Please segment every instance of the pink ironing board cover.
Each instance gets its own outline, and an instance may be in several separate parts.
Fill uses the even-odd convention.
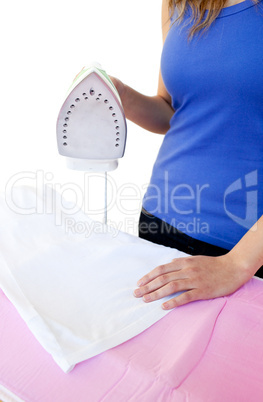
[[[0,383],[26,402],[59,402],[134,401],[219,402],[258,402],[263,400],[263,280],[252,278],[248,283],[235,293],[227,297],[212,300],[195,302],[173,310],[159,321],[139,335],[124,343],[99,355],[77,365],[70,374],[63,373],[50,356],[39,344],[13,306],[0,289]]]

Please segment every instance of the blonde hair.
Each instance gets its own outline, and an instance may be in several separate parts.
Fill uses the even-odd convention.
[[[178,12],[178,16],[175,21],[182,22],[184,16],[189,5],[192,11],[192,18],[193,24],[189,32],[189,40],[196,34],[201,31],[204,32],[210,27],[212,23],[217,17],[222,9],[226,4],[228,0],[168,0],[168,6],[171,16],[176,8]],[[259,0],[253,0],[256,5]],[[206,11],[207,13],[206,17],[205,15]]]

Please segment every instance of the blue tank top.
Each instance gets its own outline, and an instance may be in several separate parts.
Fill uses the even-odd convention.
[[[167,90],[171,96],[175,112],[170,122],[170,128],[165,135],[152,172],[151,180],[143,199],[143,207],[151,213],[192,237],[230,250],[263,213],[263,10],[262,1],[257,5],[251,0],[246,1],[223,9],[205,34],[196,36],[188,42],[188,27],[184,24],[172,24],[164,44],[161,61],[161,72]],[[185,17],[185,23],[191,16],[189,11]]]

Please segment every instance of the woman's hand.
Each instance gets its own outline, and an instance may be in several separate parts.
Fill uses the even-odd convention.
[[[122,81],[115,77],[111,76],[109,76],[109,77],[117,90],[122,101],[123,103],[123,101],[125,86]]]
[[[161,85],[162,80],[160,79],[158,94],[155,96],[147,96],[142,94],[125,84],[117,78],[112,76],[109,76],[112,82],[116,88],[120,97],[126,118],[145,129],[154,133],[165,134],[170,126],[170,120],[174,112],[174,111],[170,103],[170,98],[165,88]]]
[[[153,270],[138,281],[139,288],[134,291],[135,297],[143,297],[144,302],[149,302],[160,299],[178,292],[184,292],[166,302],[161,306],[165,309],[171,309],[188,303],[197,300],[210,299],[231,294],[249,280],[252,274],[240,265],[240,261],[236,261],[230,252],[225,255],[217,257],[200,256],[196,256],[174,259],[170,263],[159,266]]]

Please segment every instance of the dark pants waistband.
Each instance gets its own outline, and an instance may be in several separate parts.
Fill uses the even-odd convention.
[[[180,251],[193,255],[219,256],[226,254],[229,250],[195,239],[180,231],[166,222],[158,218],[151,214],[143,208],[142,209],[139,221],[139,237],[140,237],[149,241],[169,247],[178,249]],[[263,279],[263,267],[261,267],[255,275]]]

